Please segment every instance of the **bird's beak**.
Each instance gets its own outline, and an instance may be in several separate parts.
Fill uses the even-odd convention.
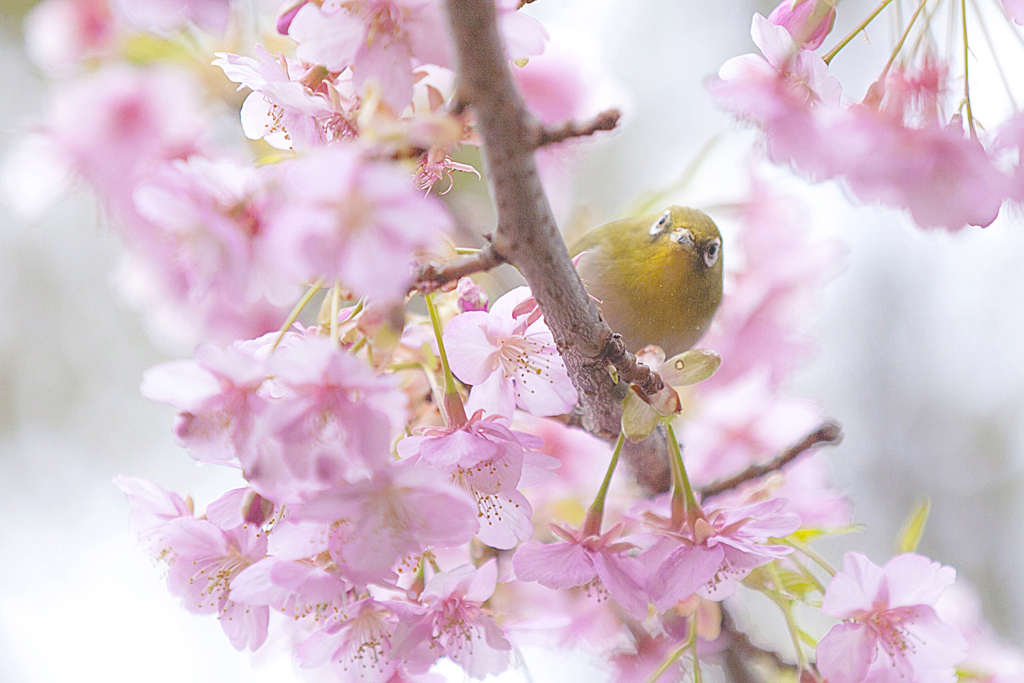
[[[673,237],[677,243],[689,249],[694,248],[694,237],[692,231],[684,228],[676,231],[673,233]]]

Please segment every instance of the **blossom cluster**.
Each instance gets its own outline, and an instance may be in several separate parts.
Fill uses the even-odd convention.
[[[457,170],[479,175],[462,148],[481,144],[471,111],[457,102],[453,50],[440,0],[288,0],[272,15],[226,0],[46,0],[27,18],[28,45],[39,66],[63,81],[33,144],[94,191],[128,252],[127,279],[149,315],[176,339],[197,343],[191,358],[163,363],[144,373],[141,394],[176,410],[172,436],[197,463],[235,469],[244,484],[197,509],[192,499],[129,476],[116,479],[131,505],[131,533],[167,570],[167,587],[191,613],[216,615],[232,647],[256,652],[275,629],[285,633],[300,667],[340,681],[427,682],[440,658],[452,659],[474,680],[506,670],[520,645],[588,645],[622,681],[681,680],[686,672],[717,664],[742,636],[729,605],[755,591],[770,597],[795,633],[793,605],[813,606],[838,621],[815,645],[810,635],[794,643],[798,674],[833,683],[1015,679],[1023,669],[956,592],[955,570],[913,552],[916,541],[882,567],[851,551],[838,572],[807,546],[813,538],[851,530],[852,508],[814,452],[769,473],[746,475],[811,434],[825,420],[820,407],[789,394],[787,379],[810,353],[803,326],[843,250],[812,236],[799,204],[756,175],[740,212],[722,304],[694,370],[682,374],[657,346],[633,350],[682,394],[682,415],[664,415],[629,391],[623,411],[647,429],[624,429],[614,446],[571,425],[579,397],[541,309],[526,286],[491,297],[469,277],[446,290],[414,296],[418,266],[455,256],[456,220],[432,186]],[[770,155],[818,178],[844,177],[858,196],[908,208],[922,225],[988,224],[1006,198],[1019,199],[1021,166],[999,167],[991,150],[1020,149],[1022,124],[1009,121],[989,148],[938,118],[946,68],[933,58],[885,73],[863,104],[843,106],[838,83],[815,52],[834,25],[835,5],[828,0],[786,0],[767,18],[755,15],[753,37],[763,53],[730,60],[709,85],[718,102],[766,130]],[[574,70],[542,56],[548,33],[513,0],[494,0],[505,55],[537,119],[549,123],[578,114],[585,87]],[[614,472],[629,439],[657,430],[668,445],[671,479],[664,491],[644,492]],[[246,55],[212,50],[246,24],[259,25],[263,42]],[[195,45],[210,47],[210,64],[193,63]],[[228,110],[234,134],[216,134]]]
[[[823,58],[816,53],[834,24],[835,0],[798,0],[780,5],[768,18],[755,13],[750,33],[760,52],[729,59],[706,84],[717,105],[764,130],[768,156],[777,163],[789,164],[813,180],[842,179],[859,200],[907,209],[918,226],[959,230],[968,225],[987,226],[995,220],[1004,201],[1020,202],[1024,198],[1021,115],[1015,114],[984,135],[972,109],[965,65],[963,98],[955,108],[956,96],[951,90],[953,55],[941,55],[934,46],[931,18],[920,18],[920,9],[908,20],[904,39],[915,29],[920,37],[908,54],[895,52],[859,102],[845,102],[840,82],[828,70],[836,49]],[[1013,2],[1003,2],[1008,15],[1019,18]],[[963,41],[967,41],[967,17],[962,15]]]

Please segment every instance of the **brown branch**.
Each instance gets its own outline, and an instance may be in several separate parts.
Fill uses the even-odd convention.
[[[428,293],[436,290],[451,282],[456,282],[462,277],[476,273],[488,271],[507,261],[495,250],[493,244],[489,244],[478,252],[455,261],[442,265],[429,263],[421,267],[412,288],[419,293]]]
[[[785,661],[775,652],[763,649],[755,645],[746,634],[739,630],[728,611],[723,608],[722,613],[722,632],[729,637],[729,643],[723,654],[724,666],[732,683],[752,683],[763,679],[754,676],[747,664],[758,659],[766,661],[778,671],[796,671],[797,667]]]
[[[519,4],[517,8],[517,9],[521,9],[523,7],[536,1],[537,0],[519,0]]]
[[[539,148],[548,145],[562,142],[570,138],[590,136],[599,131],[610,131],[616,127],[621,117],[621,112],[617,109],[609,109],[599,114],[591,120],[587,122],[567,121],[557,127],[537,126],[535,147]]]
[[[842,428],[837,421],[828,420],[798,443],[792,446],[774,459],[762,464],[753,465],[734,477],[720,482],[713,483],[700,489],[701,497],[705,499],[733,489],[744,483],[781,469],[806,451],[823,444],[837,445],[843,440]]]
[[[497,28],[494,0],[446,0],[446,9],[456,48],[456,67],[460,97],[474,108],[498,219],[493,241],[495,250],[521,271],[541,308],[581,400],[584,426],[595,433],[614,434],[620,431],[621,406],[613,393],[615,384],[606,367],[609,361],[631,376],[642,372],[629,352],[619,353],[613,334],[588,295],[572,265],[540,181],[533,155],[537,124],[528,112],[511,76]],[[650,388],[657,383],[649,378],[643,386]]]

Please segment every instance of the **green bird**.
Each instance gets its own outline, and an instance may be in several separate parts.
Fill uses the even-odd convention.
[[[671,206],[661,214],[614,221],[589,231],[570,248],[571,256],[584,254],[578,265],[578,272],[591,295],[598,299],[602,315],[614,331],[621,334],[628,349],[635,352],[647,345],[656,344],[670,357],[692,348],[706,332],[722,298],[722,240],[718,228],[706,213],[692,208]]]

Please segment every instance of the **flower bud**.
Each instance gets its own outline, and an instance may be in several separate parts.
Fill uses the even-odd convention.
[[[489,300],[485,291],[469,277],[464,277],[459,279],[456,289],[458,296],[457,304],[460,312],[479,311],[488,311]]]
[[[832,29],[836,14],[835,0],[784,0],[767,16],[770,22],[786,29],[797,44],[803,49],[813,50],[821,45],[825,37]]]

